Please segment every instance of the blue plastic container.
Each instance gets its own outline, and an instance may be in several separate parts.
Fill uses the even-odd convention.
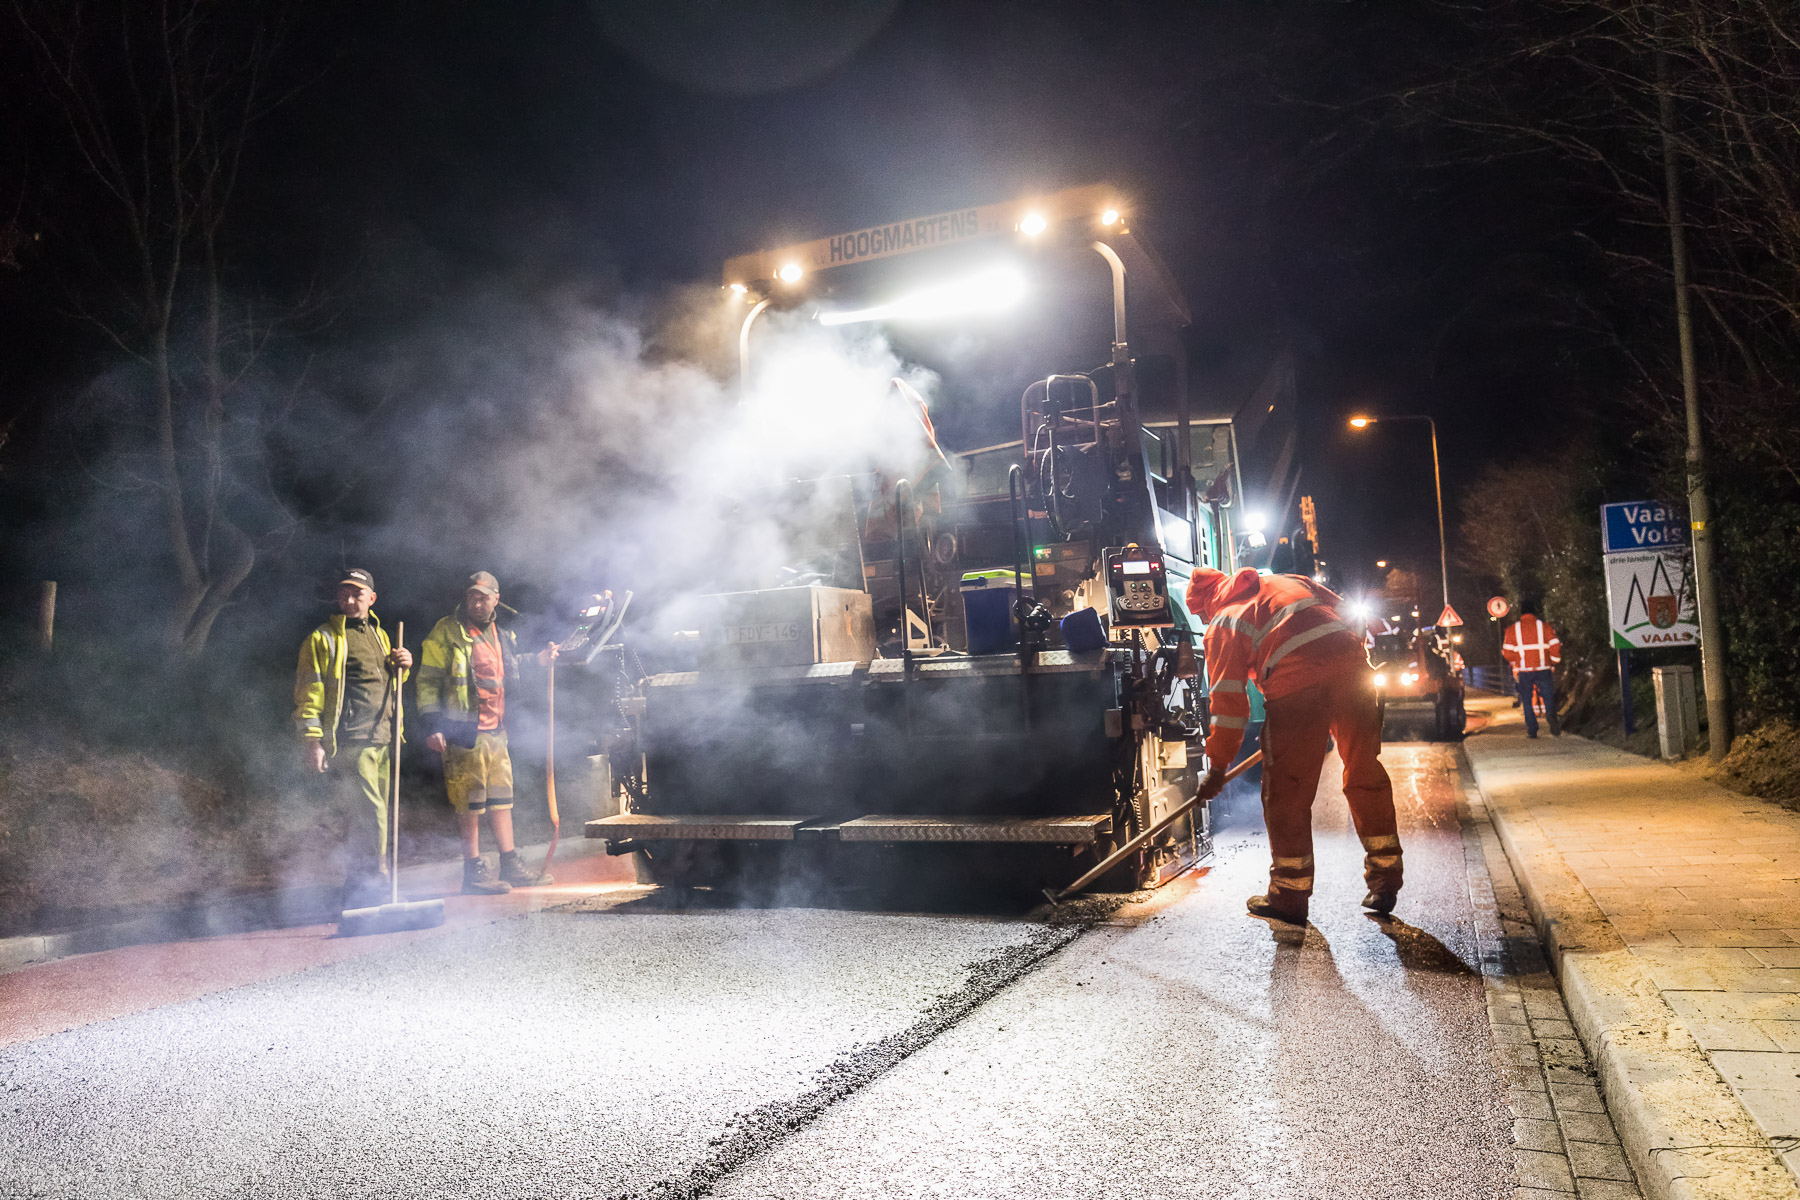
[[[1090,607],[1073,611],[1059,622],[1066,649],[1074,653],[1089,652],[1102,649],[1107,645],[1107,636],[1097,611]]]
[[[1005,653],[1017,650],[1018,640],[1012,611],[1016,594],[1012,570],[994,569],[963,574],[960,589],[964,610],[968,654],[977,655]]]

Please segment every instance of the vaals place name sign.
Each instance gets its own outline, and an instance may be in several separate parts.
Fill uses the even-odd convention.
[[[1628,502],[1602,506],[1603,547],[1612,645],[1619,650],[1699,644],[1697,613],[1691,579],[1687,521],[1675,506],[1660,502]]]
[[[1603,551],[1607,554],[1686,546],[1688,542],[1687,518],[1672,506],[1661,502],[1627,502],[1603,505],[1602,512]]]

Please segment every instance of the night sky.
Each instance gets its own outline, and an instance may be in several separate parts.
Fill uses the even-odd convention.
[[[326,293],[329,315],[298,333],[345,420],[430,422],[438,399],[428,373],[351,370],[440,335],[467,351],[553,296],[629,314],[650,314],[686,286],[714,286],[727,255],[893,219],[1104,179],[1118,185],[1191,299],[1199,345],[1286,337],[1300,352],[1304,488],[1319,499],[1323,550],[1351,587],[1372,582],[1376,557],[1436,571],[1428,445],[1421,424],[1348,434],[1350,412],[1431,413],[1440,421],[1453,536],[1471,470],[1542,445],[1542,420],[1573,421],[1619,369],[1553,301],[1591,267],[1578,239],[1595,221],[1543,160],[1488,156],[1463,133],[1393,109],[1382,97],[1450,70],[1475,37],[1435,4],[1306,1],[1156,5],[903,3],[591,4],[547,1],[529,4],[296,5],[277,66],[294,95],[257,128],[237,204],[237,282],[268,296]],[[0,464],[10,524],[52,516],[34,470],[82,447],[58,422],[60,398],[107,365],[107,347],[65,315],[60,289],[83,224],[80,202],[25,213],[41,234],[18,268],[0,275],[0,305],[12,349],[0,366],[0,419],[18,419]],[[9,71],[19,194],[76,195],[53,115],[20,71]],[[338,513],[333,554],[393,506],[373,468]],[[26,577],[57,569],[55,548],[9,542],[7,561]]]

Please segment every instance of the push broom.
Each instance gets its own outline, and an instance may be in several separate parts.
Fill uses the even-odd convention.
[[[442,924],[446,916],[442,899],[408,902],[400,901],[398,887],[399,863],[399,787],[403,697],[398,668],[393,669],[395,695],[390,756],[388,808],[390,839],[384,849],[390,881],[390,901],[386,904],[346,910],[340,916],[337,929],[339,937],[429,928]],[[396,645],[404,645],[404,621],[396,626]]]
[[[546,774],[546,788],[548,811],[552,826],[551,837],[539,878],[547,881],[549,877],[551,863],[557,848],[560,835],[560,822],[557,799],[555,775],[555,670],[556,660],[553,655],[548,664],[548,674]]]

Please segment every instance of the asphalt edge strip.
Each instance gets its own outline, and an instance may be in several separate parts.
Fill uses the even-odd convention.
[[[794,1098],[769,1102],[736,1116],[716,1142],[713,1153],[678,1176],[662,1181],[645,1191],[616,1196],[611,1200],[698,1200],[730,1173],[815,1121],[832,1106],[887,1073],[1086,932],[1104,914],[1096,912],[1086,919],[1042,926],[1024,942],[968,965],[963,985],[934,999],[908,1027],[854,1050],[821,1069],[814,1087]]]
[[[1661,994],[1658,987],[1524,806],[1485,784],[1476,756],[1464,754],[1560,984],[1573,1024],[1598,1073],[1603,1094],[1639,1185],[1650,1200],[1797,1200],[1800,1186],[1761,1130]]]

